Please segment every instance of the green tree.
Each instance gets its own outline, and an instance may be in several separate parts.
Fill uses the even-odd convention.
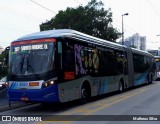
[[[6,76],[8,72],[7,71],[8,68],[7,67],[4,63],[4,59],[6,55],[4,51],[0,54],[0,79],[5,76]]]
[[[45,21],[47,22],[41,24],[40,26],[40,30],[42,31],[47,30],[58,29],[62,29],[67,28],[79,31],[93,36],[108,40],[114,42],[120,37],[121,33],[116,30],[118,29],[113,28],[112,24],[112,13],[110,8],[107,10],[104,9],[104,5],[101,1],[99,2],[95,1],[97,0],[91,0],[87,5],[83,7],[81,5],[76,8],[72,8],[68,7],[65,11],[59,11],[59,13],[49,21]]]
[[[5,52],[2,52],[0,55],[0,62],[4,62],[3,61],[5,57]]]

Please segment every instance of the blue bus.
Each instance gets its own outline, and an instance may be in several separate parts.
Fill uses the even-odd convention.
[[[155,78],[155,60],[153,56],[147,52],[142,51],[124,46],[88,35],[74,30],[68,29],[60,29],[58,30],[54,30],[44,31],[27,35],[20,38],[12,42],[10,48],[9,54],[8,97],[10,101],[23,101],[46,102],[66,102],[75,100],[79,99],[83,101],[87,101],[91,97],[115,91],[123,92],[125,89],[139,85],[147,83],[151,83]]]

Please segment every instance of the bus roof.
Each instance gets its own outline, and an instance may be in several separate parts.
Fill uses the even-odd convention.
[[[89,35],[83,33],[70,29],[58,29],[54,30],[50,30],[38,32],[23,36],[18,39],[12,42],[16,42],[28,40],[40,39],[47,38],[63,38],[67,37],[69,38],[80,39],[89,43],[92,43],[100,45],[100,44],[103,45],[111,47],[111,48],[124,50],[125,48],[129,48],[128,47],[115,43],[105,40]],[[131,48],[133,52],[149,55],[151,55],[150,53],[143,51],[137,49]]]
[[[81,39],[87,42],[94,43],[100,44],[99,43],[106,45],[113,46],[114,48],[118,47],[119,48],[124,49],[124,46],[121,45],[116,43],[111,42],[98,38],[97,38],[93,36],[88,35],[74,30],[68,29],[58,29],[54,30],[50,30],[38,32],[23,36],[24,37],[21,37],[18,39],[12,42],[16,42],[28,40],[38,39],[47,38],[53,38],[68,37],[70,38]]]
[[[22,37],[21,37],[15,41],[18,41],[31,40],[36,39],[49,38],[53,38],[54,37],[55,38],[64,36],[73,34],[75,31],[74,30],[66,29],[59,29],[57,30],[50,30],[38,32],[26,35]]]
[[[132,52],[142,54],[154,57],[152,54],[146,51],[143,51],[135,48],[131,48],[132,50]]]

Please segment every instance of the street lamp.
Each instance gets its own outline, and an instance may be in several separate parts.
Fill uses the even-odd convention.
[[[122,14],[122,45],[124,45],[124,36],[123,23],[123,16],[126,16],[130,14],[126,13],[124,14]]]

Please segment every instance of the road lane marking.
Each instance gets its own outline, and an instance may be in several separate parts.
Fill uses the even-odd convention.
[[[131,90],[121,94],[117,94],[116,96],[111,96],[107,98],[107,97],[103,99],[99,99],[98,101],[94,101],[90,103],[88,103],[84,105],[77,106],[76,108],[70,109],[70,111],[65,112],[58,114],[55,115],[62,115],[62,120],[56,121],[52,121],[52,123],[61,124],[69,124],[73,122],[74,121],[62,121],[65,120],[65,115],[93,115],[93,113],[97,112],[103,109],[108,108],[108,107],[113,105],[114,104],[118,103],[127,99],[143,92],[147,90],[148,89],[156,87],[160,85],[160,84],[156,85],[149,85],[148,87],[148,85],[144,87],[141,87],[137,89]],[[37,122],[37,124],[42,124],[51,123],[51,121],[45,121],[41,122]],[[81,116],[76,119],[78,120],[82,120],[84,117]],[[51,117],[45,119],[49,120],[53,120],[53,118]]]
[[[148,86],[143,87],[140,89],[136,89],[129,91],[128,91],[123,94],[117,94],[116,96],[112,96],[101,100],[100,98],[98,101],[97,101],[83,105],[82,105],[77,108],[72,109],[68,112],[65,112],[57,115],[65,115],[63,116],[68,115],[91,115],[96,112],[103,109],[108,107],[114,104],[118,103],[127,99],[143,92],[147,90],[148,89],[153,88],[158,86],[156,85],[150,85]],[[73,122],[74,121],[63,121],[64,118],[65,120],[65,117],[63,117],[62,116],[62,121],[55,121],[57,123],[57,122],[61,124],[69,124]],[[79,116],[81,117],[77,118],[78,120],[82,120],[84,117]],[[52,120],[52,118],[47,118],[47,120]],[[50,122],[51,121],[44,121],[46,122],[45,124],[48,122],[49,124]],[[54,123],[54,120],[53,122],[51,123]],[[94,108],[96,109],[91,109]]]
[[[109,102],[107,100],[101,101],[103,102],[96,103],[88,107],[88,106],[84,108],[81,108],[81,112],[84,112],[84,115],[90,115],[100,110],[108,107],[112,105],[122,101],[128,98],[136,95],[140,93],[145,91],[147,89],[143,90],[142,90],[134,93],[128,96],[123,95],[125,96],[124,97],[120,97],[119,99],[119,97],[111,98]],[[87,112],[88,108],[92,108],[91,107],[95,107],[96,108],[88,111]]]
[[[142,88],[144,89],[139,89],[135,91],[131,91],[127,93],[121,94],[114,96],[109,97],[108,99],[104,99],[100,100],[94,102],[94,100],[92,103],[88,103],[84,105],[78,106],[78,108],[71,109],[69,112],[65,112],[57,115],[63,115],[61,119],[62,119],[62,121],[58,121],[58,124],[60,123],[61,124],[69,124],[73,122],[74,121],[63,121],[64,118],[65,120],[65,115],[91,115],[96,112],[103,109],[108,107],[114,104],[118,103],[127,99],[131,97],[141,93],[147,90],[149,88]],[[80,117],[82,116],[78,117],[77,116],[77,120],[81,120],[85,117]],[[52,120],[52,117],[48,118],[46,119],[48,120]],[[48,123],[51,121],[45,121],[46,123],[49,122]],[[36,123],[39,124],[43,124],[41,123]],[[54,123],[54,122],[55,121],[51,122]],[[56,120],[55,122],[57,122]]]
[[[112,105],[122,101],[128,98],[136,95],[145,91],[146,90],[148,89],[142,89],[144,90],[140,90],[131,94],[126,96],[125,96],[123,93],[124,97],[121,97],[117,99],[117,95],[115,98],[111,98],[112,100],[111,99],[109,104],[107,101],[108,100],[103,100],[98,103],[97,102],[92,104],[93,105],[87,104],[90,106],[88,107],[89,106],[84,107],[80,107],[76,108],[71,112],[65,112],[65,114],[63,114],[63,116],[68,115],[76,115],[76,113],[80,113],[78,114],[81,115],[91,115],[96,112],[103,109],[108,107]],[[59,120],[61,121],[55,121],[52,123],[59,122],[61,124],[69,124],[73,122],[71,121],[63,121]],[[47,118],[48,122],[47,120],[46,123],[51,121],[48,120],[52,120],[52,116],[51,118]],[[81,120],[84,118],[80,116],[81,117],[77,118],[77,120]],[[92,110],[87,109],[93,107],[96,109]],[[61,118],[62,120],[66,118],[64,117]],[[80,114],[81,111],[82,114]],[[37,123],[40,124],[42,123]]]

